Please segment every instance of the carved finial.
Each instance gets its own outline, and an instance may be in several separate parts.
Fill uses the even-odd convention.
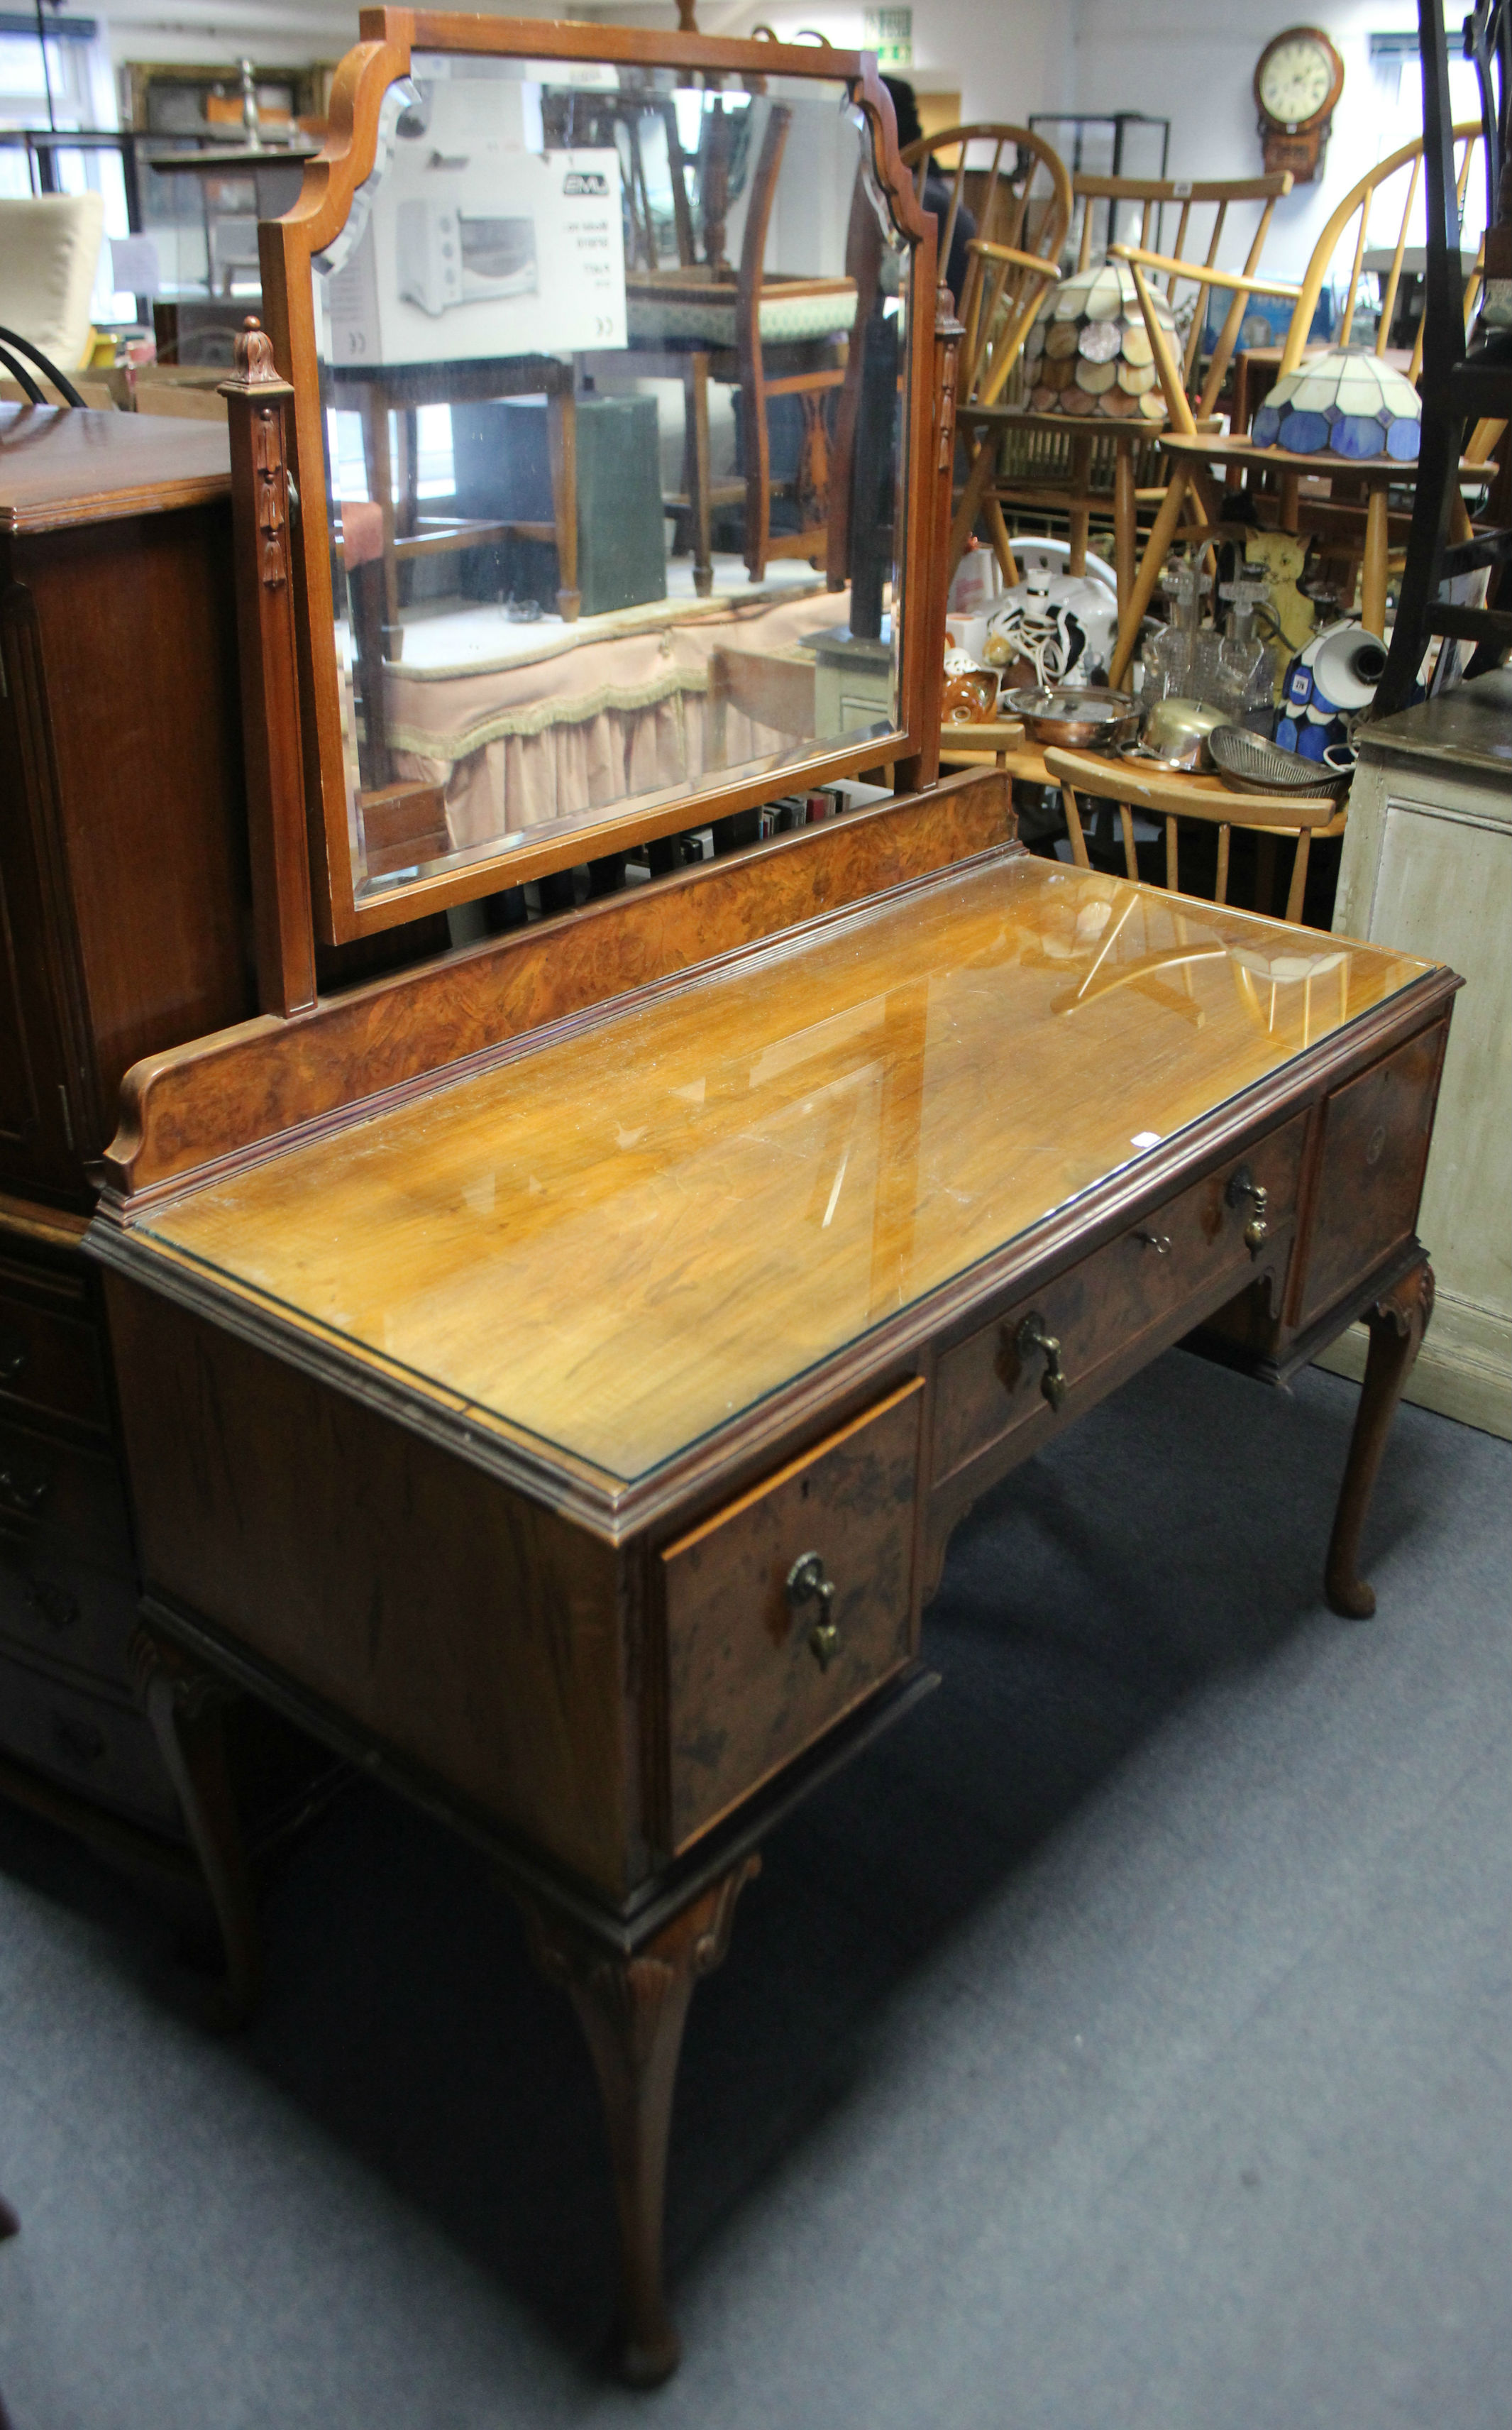
[[[249,384],[275,382],[279,379],[271,341],[256,316],[248,315],[235,340],[235,361],[237,374]]]

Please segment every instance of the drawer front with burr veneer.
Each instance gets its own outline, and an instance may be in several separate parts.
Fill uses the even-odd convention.
[[[913,1541],[923,1386],[918,1377],[661,1553],[667,1657],[667,1745],[671,1848],[680,1850],[910,1660],[914,1642]]]
[[[1201,1320],[1288,1254],[1307,1117],[1300,1115],[1276,1133],[1190,1186],[1070,1269],[1048,1280],[940,1358],[937,1373],[931,1480],[940,1486],[1028,1424],[1077,1400],[1085,1385],[1091,1399]]]

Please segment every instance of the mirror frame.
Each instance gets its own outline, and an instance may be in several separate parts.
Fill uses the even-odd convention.
[[[939,737],[925,734],[929,564],[937,485],[928,441],[936,408],[936,228],[899,158],[893,111],[871,53],[568,23],[382,8],[360,12],[360,42],[341,61],[333,85],[327,141],[307,167],[299,199],[281,219],[259,225],[264,322],[276,365],[292,389],[291,467],[299,503],[292,549],[302,756],[315,926],[324,942],[339,945],[569,867],[624,845],[703,825],[795,789],[852,776],[889,761],[910,787],[934,779]],[[776,772],[710,786],[636,815],[613,808],[560,836],[521,845],[387,889],[377,900],[358,901],[353,883],[341,715],[311,258],[332,243],[375,159],[381,101],[392,83],[410,73],[412,52],[602,61],[731,78],[757,91],[771,75],[846,84],[870,130],[873,173],[898,234],[913,250],[909,375],[906,397],[905,619],[899,672],[899,723],[888,740],[812,751]]]

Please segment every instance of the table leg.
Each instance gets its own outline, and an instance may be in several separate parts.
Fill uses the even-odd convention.
[[[675,2078],[687,2013],[695,1981],[717,1967],[727,1950],[736,1902],[744,1884],[759,1870],[760,1857],[748,1855],[631,1956],[617,1956],[545,1903],[519,1893],[536,1962],[573,1999],[600,2084],[610,2148],[621,2240],[621,2300],[615,2338],[616,2361],[623,2376],[635,2386],[656,2386],[676,2369],[681,2346],[665,2300],[663,2230],[667,2151]]]
[[[1069,547],[1068,573],[1073,576],[1085,576],[1087,552],[1089,534],[1089,488],[1092,443],[1090,435],[1078,433],[1072,440],[1070,491],[1072,502],[1069,510]]]
[[[992,540],[992,543],[1006,588],[1017,589],[1021,577],[1015,555],[1001,506],[995,495],[989,495],[986,504],[985,511]]]
[[[703,598],[712,593],[711,513],[709,491],[711,479],[707,398],[708,358],[705,353],[692,354],[685,378],[685,407],[689,426],[689,454],[695,594]]]
[[[260,1989],[261,1954],[251,1872],[246,1858],[227,1768],[224,1729],[224,1711],[240,1691],[198,1663],[174,1643],[143,1625],[137,1629],[130,1650],[132,1677],[177,1796],[220,1926],[225,1960],[225,1978],[214,1995],[208,2022],[223,2030],[233,2030],[247,2022]]]
[[[1300,477],[1293,470],[1281,473],[1279,488],[1279,527],[1291,535],[1296,535],[1299,528],[1299,487]]]
[[[558,563],[557,608],[564,621],[576,621],[581,600],[577,572],[577,542],[575,398],[571,387],[565,384],[548,396],[548,414],[551,482]]]
[[[1178,525],[1188,480],[1184,470],[1179,464],[1174,468],[1140,562],[1128,603],[1121,611],[1118,641],[1109,676],[1110,685],[1116,689],[1122,684],[1133,657],[1140,627]]]
[[[953,517],[946,574],[947,584],[952,580],[963,556],[994,477],[997,459],[997,444],[989,432],[983,437],[969,469],[966,482]]]
[[[1115,566],[1119,609],[1122,616],[1133,590],[1137,559],[1137,512],[1136,481],[1132,443],[1120,439],[1115,441],[1114,495],[1115,544]]]
[[[1388,500],[1386,487],[1373,484],[1369,492],[1361,592],[1363,624],[1366,630],[1378,638],[1385,638],[1387,579],[1388,532]]]
[[[402,645],[397,559],[394,552],[395,527],[393,502],[394,480],[390,442],[389,413],[381,392],[369,388],[362,391],[369,493],[379,502],[382,530],[381,568],[384,591],[384,654],[397,660]]]
[[[1389,1428],[1433,1310],[1435,1291],[1433,1271],[1425,1257],[1367,1312],[1370,1337],[1367,1367],[1327,1556],[1324,1589],[1331,1607],[1341,1616],[1368,1620],[1376,1610],[1375,1590],[1357,1574],[1360,1539]]]

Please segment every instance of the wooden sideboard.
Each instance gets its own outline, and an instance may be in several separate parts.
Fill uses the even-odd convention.
[[[98,1277],[80,1252],[125,1072],[142,1057],[256,1014],[226,429],[87,410],[0,407],[0,1788],[152,1873],[197,1879],[175,1792],[134,1695],[126,1658],[139,1589]],[[276,1806],[291,1786],[279,1761]]]
[[[1512,1438],[1512,676],[1504,669],[1362,729],[1335,911],[1335,928],[1343,935],[1389,939],[1417,952],[1452,961],[1467,982],[1446,1066],[1440,1112],[1425,1188],[1423,1225],[1434,1245],[1439,1293],[1433,1340],[1408,1386],[1411,1398],[1466,1423]],[[1339,1340],[1323,1362],[1358,1376],[1363,1368],[1365,1342],[1355,1334]]]
[[[139,1594],[98,1279],[79,1250],[125,1070],[141,1056],[256,1010],[245,933],[249,918],[234,606],[227,572],[231,540],[229,462],[224,430],[64,408],[0,408],[0,1787],[134,1861],[188,1873],[192,1866],[174,1790],[134,1696],[126,1659]]]
[[[523,1905],[540,1962],[576,2004],[603,2087],[623,2230],[623,2367],[649,2383],[676,2362],[659,2251],[667,2135],[681,2030],[694,1982],[721,1957],[762,1836],[786,1809],[928,1691],[919,1629],[953,1527],[977,1496],[1139,1366],[1198,1327],[1219,1353],[1278,1378],[1362,1315],[1371,1356],[1325,1570],[1335,1608],[1365,1616],[1359,1535],[1386,1430],[1432,1303],[1415,1222],[1454,986],[1448,971],[1033,858],[1013,843],[1004,778],[965,776],[583,910],[551,943],[526,932],[286,1024],[258,1023],[138,1068],[89,1249],[103,1268],[147,1586],[142,1660],[174,1773],[200,1797],[194,1825],[220,1895],[234,2004],[254,1996],[258,1955],[216,1746],[213,1681],[241,1683],[486,1847]]]

